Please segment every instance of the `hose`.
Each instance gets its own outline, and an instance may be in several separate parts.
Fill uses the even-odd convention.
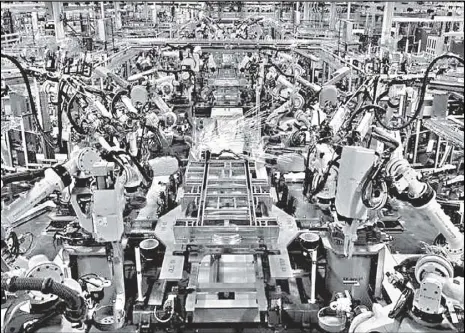
[[[111,103],[110,111],[113,116],[116,117],[116,103],[120,101],[122,96],[126,95],[127,97],[128,93],[126,90],[119,90],[113,97]]]
[[[1,53],[0,56],[7,59],[15,65],[19,70],[26,86],[26,88],[31,108],[31,112],[34,118],[38,130],[42,135],[46,143],[52,148],[54,148],[54,146],[47,134],[44,131],[39,121],[38,114],[31,89],[29,80],[26,73],[25,69],[21,65],[18,60],[11,56]]]
[[[369,319],[374,316],[374,313],[371,311],[366,311],[368,312],[364,312],[355,317],[352,321],[349,328],[348,333],[355,333],[356,330],[359,325],[363,322]]]
[[[86,304],[84,300],[77,291],[70,288],[60,283],[58,283],[51,278],[34,278],[30,277],[22,278],[14,276],[16,277],[8,278],[2,277],[1,282],[1,289],[11,292],[26,290],[32,290],[39,291],[46,294],[52,294],[57,296],[62,299],[66,303],[69,310],[74,313],[79,315],[71,319],[79,320],[80,315],[85,314]]]
[[[384,129],[395,131],[404,129],[410,126],[419,116],[421,112],[424,103],[428,81],[428,77],[435,64],[440,60],[449,58],[458,60],[464,66],[464,59],[456,55],[452,54],[445,54],[435,58],[429,65],[424,74],[422,86],[420,91],[419,100],[414,115],[404,124],[400,126],[390,126],[382,123],[380,115],[376,111],[375,114],[376,119]]]
[[[78,125],[74,118],[72,117],[71,112],[72,104],[75,102],[77,94],[76,92],[71,98],[67,104],[66,112],[67,114],[68,119],[72,126],[76,131],[78,133],[82,135],[86,135],[87,133],[82,127]]]
[[[407,288],[402,291],[402,292],[393,309],[389,312],[388,317],[392,319],[395,319],[402,315],[404,315],[407,310],[411,304],[413,299],[414,293],[412,289],[408,288]]]
[[[340,156],[337,156],[336,158],[328,163],[327,169],[321,179],[311,193],[311,197],[315,196],[323,190],[326,183],[333,168],[334,167],[339,168],[339,162]]]
[[[58,143],[59,147],[62,147],[63,141],[62,143],[63,124],[62,117],[63,111],[62,107],[63,97],[63,88],[64,84],[62,80],[59,80],[58,87],[57,105],[58,135]]]
[[[379,106],[375,104],[368,104],[370,105],[366,105],[360,108],[353,113],[348,120],[343,123],[346,124],[351,124],[355,118],[357,116],[364,111],[372,109],[376,110],[374,111],[375,115],[377,118],[378,122],[380,122],[377,115],[378,113],[375,111],[381,111],[384,113],[386,110],[380,106]],[[342,128],[346,127],[344,125],[340,127]],[[384,127],[383,124],[380,123],[380,125]]]
[[[137,168],[146,182],[149,183],[151,182],[151,178],[147,173],[139,162],[136,157],[131,155],[128,150],[124,151],[111,151],[109,152],[109,156],[116,162],[120,164],[121,167],[123,165],[118,161],[117,156],[122,155],[127,155],[131,160]]]

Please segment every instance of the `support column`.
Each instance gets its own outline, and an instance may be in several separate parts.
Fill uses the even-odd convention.
[[[408,24],[406,37],[406,41],[405,52],[408,53],[409,45],[409,36],[411,25],[409,22]]]
[[[9,135],[9,131],[6,131],[6,132],[2,134],[1,143],[1,157],[6,166],[8,166],[12,167],[13,165],[12,151],[10,145]]]
[[[375,35],[376,25],[376,17],[375,12],[373,8],[369,8],[372,10],[373,10],[371,17],[371,29],[370,29],[371,31],[369,37],[373,37],[374,33]]]
[[[299,27],[301,19],[300,14],[300,2],[297,2],[296,5],[295,12],[294,10],[294,15],[295,19],[294,20],[294,25]]]
[[[421,128],[421,122],[420,120],[416,120],[415,138],[415,142],[413,158],[412,164],[415,164],[417,160],[419,144],[420,140]]]
[[[62,12],[63,12],[63,3],[61,2],[54,2],[52,3],[53,15],[53,19],[55,26],[55,36],[57,41],[59,41],[65,38],[65,34],[63,22],[60,17]]]
[[[105,19],[105,15],[104,2],[100,2],[101,8],[101,18],[97,20],[98,24],[98,35],[100,40],[104,42],[106,42],[106,32]]]
[[[353,71],[351,67],[350,72],[348,79],[348,91],[351,92],[352,90],[352,83]]]
[[[303,20],[309,23],[308,21],[310,20],[310,3],[308,2],[304,2],[303,5]]]
[[[369,23],[370,12],[366,13],[365,29],[365,33],[368,35],[370,34],[369,32],[370,28],[369,24],[368,21]]]
[[[115,2],[115,27],[117,30],[122,28],[122,20],[121,11],[120,2],[116,1],[118,2]]]
[[[144,2],[143,9],[144,7],[143,12],[143,19],[148,20],[149,16],[149,10],[148,3],[146,2]]]
[[[36,12],[32,12],[31,14],[32,28],[32,32],[34,36],[38,31],[39,30],[38,25],[38,13]]]
[[[330,7],[330,16],[329,29],[331,30],[335,30],[336,23],[337,17],[336,4],[335,2],[331,2]]]
[[[156,3],[153,3],[152,14],[152,21],[154,25],[157,25],[158,23],[157,11],[157,7]]]
[[[348,2],[347,5],[347,20],[350,20],[351,12],[351,2]]]
[[[27,143],[25,134],[24,115],[21,115],[21,136],[22,148],[24,152],[24,157],[25,165],[23,165],[27,168],[29,163],[28,156]]]
[[[437,145],[436,152],[434,168],[438,168],[440,153],[441,151],[442,141],[441,137],[438,137],[437,141]]]
[[[389,41],[391,34],[391,30],[394,12],[394,8],[395,4],[394,2],[386,2],[384,7],[383,24],[381,38],[381,44],[385,44]]]

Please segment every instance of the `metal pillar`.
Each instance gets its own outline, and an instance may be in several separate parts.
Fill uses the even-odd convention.
[[[24,154],[25,167],[27,168],[29,164],[28,156],[27,143],[27,142],[25,134],[24,117],[22,114],[21,119],[21,135],[22,147]]]
[[[98,21],[98,34],[101,41],[106,42],[106,32],[105,17],[105,13],[104,2],[102,2],[100,3],[101,7],[101,17]]]
[[[307,24],[310,19],[310,3],[308,2],[304,2],[303,5],[303,20],[307,22]]]
[[[437,143],[435,159],[434,169],[438,168],[439,163],[439,159],[441,150],[442,142],[443,142],[441,138],[441,137],[438,136]]]
[[[300,24],[301,17],[300,16],[300,2],[297,2],[296,5],[295,11],[294,13],[295,17],[294,24],[295,26],[299,26]]]
[[[148,20],[149,16],[149,10],[148,3],[146,2],[144,2],[143,9],[143,19]]]
[[[335,30],[336,23],[337,17],[336,4],[335,2],[331,2],[330,7],[330,16],[329,29],[331,30]]]
[[[152,21],[154,25],[157,25],[158,21],[157,14],[157,7],[156,3],[153,3],[152,16]]]
[[[122,27],[122,20],[121,11],[120,2],[115,2],[115,28],[117,29],[121,29]]]
[[[421,125],[421,120],[417,120],[416,123],[415,143],[414,150],[413,159],[412,164],[415,164],[417,160],[418,152],[418,148],[420,139]]]
[[[2,134],[1,145],[1,157],[6,166],[8,166],[12,167],[13,165],[12,151],[10,143],[9,135],[9,131],[6,131],[6,132]]]
[[[391,30],[393,18],[395,2],[386,2],[384,7],[383,24],[381,38],[381,44],[385,44],[389,41],[391,34]]]
[[[371,29],[369,29],[370,31],[369,37],[373,37],[374,34],[376,29],[376,16],[374,12],[372,12],[371,19]]]
[[[351,8],[351,2],[348,2],[347,5],[347,20],[350,20]]]
[[[31,16],[32,26],[32,30],[33,40],[35,44],[35,36],[39,29],[38,24],[38,13],[36,12],[31,13],[32,17]]]
[[[53,19],[55,26],[55,36],[57,41],[59,41],[65,38],[65,34],[63,22],[61,19],[61,14],[63,11],[63,3],[61,2],[54,2],[52,3],[53,15]]]

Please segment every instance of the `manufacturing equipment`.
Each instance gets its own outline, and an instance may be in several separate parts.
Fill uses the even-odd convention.
[[[70,33],[70,20],[83,8],[77,3],[40,4],[32,10],[53,14],[53,28],[43,37],[37,12],[31,16],[31,31],[36,37],[33,58],[15,51],[22,44],[2,36],[2,90],[1,333],[37,332],[334,332],[349,333],[464,332],[464,291],[463,180],[463,78],[461,90],[454,82],[464,70],[463,56],[450,52],[434,53],[432,41],[426,47],[427,65],[416,74],[409,74],[408,59],[411,23],[406,15],[393,17],[394,7],[335,3],[268,4],[266,8],[241,2],[126,4],[102,3],[100,7],[82,3],[100,14],[86,18],[96,22],[96,43],[91,49],[76,40],[93,34],[80,13],[81,30]],[[352,5],[364,11],[365,40],[356,34]],[[14,20],[28,18],[19,5],[8,7],[8,32]],[[407,22],[405,37],[391,36],[391,22]],[[375,44],[376,16],[384,16],[386,22]],[[464,27],[445,24],[444,35]],[[463,6],[448,16],[463,18]],[[326,23],[330,32],[339,29],[339,36],[323,32]],[[355,48],[363,41],[372,41],[367,48]],[[302,30],[320,28],[303,38]]]

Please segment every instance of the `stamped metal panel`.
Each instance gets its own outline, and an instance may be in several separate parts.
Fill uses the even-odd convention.
[[[160,280],[173,281],[181,280],[183,277],[183,273],[184,263],[185,259],[184,256],[177,256],[165,253],[165,254],[159,278]]]
[[[271,278],[276,279],[288,279],[293,277],[292,269],[289,258],[289,255],[287,251],[283,251],[278,255],[269,255],[268,258],[270,270],[270,274]]]

